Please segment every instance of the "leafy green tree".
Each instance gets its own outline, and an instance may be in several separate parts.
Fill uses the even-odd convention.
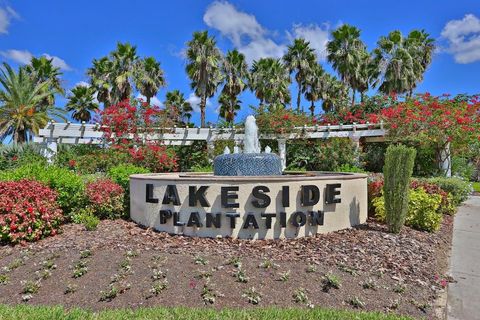
[[[133,46],[128,43],[123,44],[118,42],[116,50],[110,53],[110,56],[113,63],[112,75],[113,85],[112,92],[115,103],[130,98],[133,90],[133,77],[137,64],[139,58],[136,52],[136,46]]]
[[[240,108],[240,102],[238,99],[238,95],[246,89],[249,74],[248,71],[248,67],[244,55],[236,50],[228,51],[221,68],[224,80],[224,85],[219,101],[223,108],[228,108],[220,112],[220,116],[224,117],[227,122],[232,122],[238,110],[234,108]],[[229,106],[233,109],[228,109]]]
[[[48,122],[53,117],[59,117],[65,120],[64,115],[64,110],[50,105],[43,105],[45,99],[52,95],[51,86],[49,81],[37,83],[24,68],[20,68],[16,73],[7,63],[3,63],[3,67],[0,70],[0,140],[4,140],[8,137],[12,138],[13,144],[22,143],[30,141],[33,134],[38,133],[38,130],[45,127]]]
[[[327,45],[327,56],[328,60],[332,65],[333,69],[337,71],[340,76],[343,83],[349,86],[352,90],[352,106],[355,101],[355,92],[358,91],[365,92],[364,86],[368,83],[368,76],[364,76],[368,69],[366,61],[368,54],[366,46],[360,39],[360,30],[352,25],[344,24],[332,32],[332,40]]]
[[[250,82],[250,87],[260,101],[260,106],[266,103],[270,109],[283,108],[291,101],[289,88],[291,81],[288,70],[283,63],[279,59],[271,58],[262,58],[252,64]]]
[[[231,97],[222,93],[219,98],[219,102],[220,106],[219,116],[224,119],[228,123],[233,123],[238,111],[241,109],[241,101],[236,98],[233,102],[231,98]]]
[[[190,121],[191,113],[193,109],[190,103],[185,99],[184,94],[178,90],[174,90],[166,93],[166,99],[164,103],[167,113],[172,114],[176,114],[179,118],[174,120],[178,123],[183,123],[187,126]],[[174,112],[170,111],[175,108]]]
[[[80,122],[84,121],[88,123],[91,119],[91,112],[98,112],[99,108],[98,104],[95,100],[95,94],[96,90],[93,87],[77,85],[77,86],[73,88],[71,94],[68,98],[68,101],[66,105],[66,110],[72,113],[72,118]]]
[[[207,31],[201,32],[193,32],[193,38],[187,44],[187,52],[186,50],[187,61],[186,72],[191,81],[191,88],[194,89],[195,93],[200,99],[201,123],[202,128],[206,126],[205,118],[206,100],[214,95],[222,79],[220,71],[220,65],[222,61],[222,56],[220,50],[217,48],[215,39],[209,36]]]
[[[165,80],[164,73],[160,66],[160,63],[156,61],[154,57],[146,57],[146,58],[139,60],[135,69],[134,70],[134,77],[135,85],[137,89],[140,93],[146,97],[146,102],[150,105],[151,98],[158,93],[159,88],[164,87],[166,84]]]
[[[51,105],[55,105],[55,94],[65,95],[65,91],[62,86],[60,76],[61,78],[62,73],[58,67],[53,66],[53,58],[49,59],[44,56],[37,58],[33,56],[29,64],[24,67],[26,72],[33,80],[37,84],[48,81],[49,85],[48,90],[50,93],[44,100],[41,105],[44,106]]]
[[[300,38],[299,39],[295,39],[292,45],[288,46],[288,50],[286,54],[283,59],[288,70],[290,74],[295,72],[295,79],[297,83],[298,88],[297,101],[297,111],[300,111],[301,95],[303,90],[302,86],[306,78],[312,70],[316,64],[316,58],[314,49],[310,47],[310,43],[304,39]]]
[[[310,111],[312,117],[314,117],[315,111],[315,102],[319,100],[325,96],[328,78],[324,70],[320,64],[316,63],[312,66],[310,72],[306,76],[303,81],[302,90],[305,95],[306,100],[311,102]]]

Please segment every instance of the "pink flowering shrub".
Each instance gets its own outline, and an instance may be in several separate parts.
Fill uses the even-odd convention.
[[[22,180],[18,181],[4,181],[0,182],[0,240],[8,242],[15,243],[23,241],[35,241],[47,236],[57,234],[59,226],[63,220],[63,214],[57,202],[57,193],[45,185],[39,182],[31,180]]]
[[[124,189],[119,185],[109,179],[101,179],[88,183],[86,186],[86,195],[90,206],[94,214],[101,218],[107,218],[111,219],[120,218],[124,213]]]

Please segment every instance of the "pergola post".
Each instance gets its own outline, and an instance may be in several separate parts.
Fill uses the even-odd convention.
[[[285,170],[286,168],[286,139],[279,139],[277,140],[278,144],[278,148],[280,159],[281,157],[282,170]]]

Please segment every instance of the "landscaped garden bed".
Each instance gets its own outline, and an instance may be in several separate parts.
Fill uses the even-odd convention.
[[[178,307],[182,306],[223,308],[268,307],[310,307],[314,306],[391,312],[417,317],[433,315],[436,296],[446,285],[447,256],[451,241],[452,217],[446,215],[438,233],[426,233],[405,227],[400,234],[389,234],[384,226],[372,221],[361,227],[303,239],[250,241],[229,239],[206,239],[176,236],[144,229],[133,223],[122,220],[102,220],[96,231],[86,231],[82,225],[68,224],[62,227],[64,233],[25,245],[0,247],[1,284],[0,304],[64,305],[67,309],[77,307],[99,310],[107,308],[136,308],[150,306]]]

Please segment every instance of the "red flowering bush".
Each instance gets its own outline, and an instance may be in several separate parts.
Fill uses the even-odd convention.
[[[46,236],[54,235],[58,232],[58,228],[63,220],[63,216],[62,211],[57,203],[57,193],[43,184],[39,182],[31,180],[22,180],[18,181],[8,181],[0,182],[0,237],[3,241],[15,243],[22,241],[35,241]]]
[[[291,109],[281,108],[277,109],[269,110],[262,108],[258,108],[256,111],[256,122],[258,126],[260,131],[266,133],[280,133],[291,132],[293,127],[301,127],[305,125],[309,126],[316,124],[316,119],[313,119],[302,113],[297,112]]]
[[[89,204],[94,214],[101,218],[106,218],[113,219],[121,217],[124,213],[124,189],[119,185],[109,179],[100,179],[86,184],[86,194]]]
[[[156,106],[151,106],[144,102],[123,100],[124,101],[106,108],[101,114],[101,127],[104,132],[104,136],[109,143],[116,149],[124,152],[130,156],[131,162],[157,172],[176,171],[178,166],[175,152],[171,149],[164,146],[157,140],[155,140],[155,135],[160,134],[165,127],[170,127],[174,124],[170,114]]]

